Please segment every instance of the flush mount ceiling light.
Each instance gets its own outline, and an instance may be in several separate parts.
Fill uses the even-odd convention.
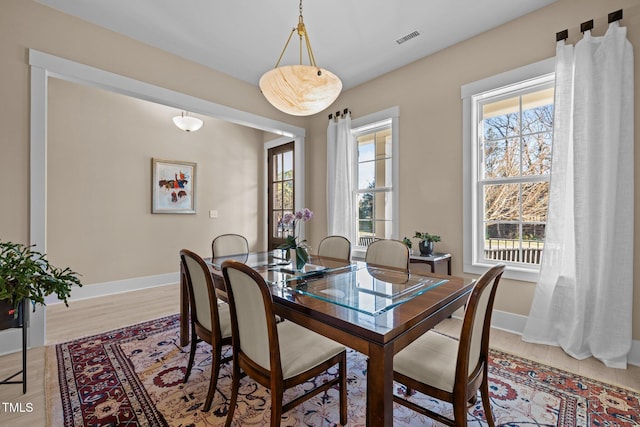
[[[203,125],[203,121],[198,118],[190,116],[188,112],[182,112],[180,116],[173,117],[173,121],[176,126],[182,130],[188,132],[193,132],[199,130]]]
[[[259,85],[264,96],[274,107],[288,114],[299,116],[307,116],[320,112],[333,103],[340,93],[342,86],[341,80],[333,73],[316,65],[307,32],[303,21],[302,8],[302,0],[300,0],[299,11],[299,21],[297,27],[293,28],[274,69],[267,72],[260,78]],[[300,65],[279,66],[281,60],[296,29],[300,40]],[[302,41],[304,37],[310,65],[302,65]]]

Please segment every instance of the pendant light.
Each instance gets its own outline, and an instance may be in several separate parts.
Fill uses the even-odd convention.
[[[201,119],[191,116],[190,116],[188,112],[184,112],[179,116],[173,117],[173,121],[176,126],[182,130],[188,132],[194,132],[198,130],[203,126],[203,122]]]
[[[302,0],[300,0],[299,11],[299,21],[297,27],[293,28],[274,69],[267,72],[260,78],[259,85],[264,96],[274,107],[288,114],[299,116],[307,116],[320,112],[333,103],[340,93],[342,88],[342,82],[335,74],[316,65],[306,28],[303,21],[302,8]],[[300,40],[300,65],[279,66],[281,60],[296,29]],[[310,65],[302,65],[302,40],[304,38]]]

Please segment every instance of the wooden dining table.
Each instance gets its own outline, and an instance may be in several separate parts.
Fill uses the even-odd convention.
[[[254,267],[271,286],[275,313],[285,319],[294,322],[368,356],[366,418],[367,426],[393,426],[393,357],[398,352],[465,304],[475,282],[460,277],[435,275],[418,275],[367,265],[363,262],[347,262],[325,257],[311,256],[307,271],[292,270],[279,251],[254,253],[206,260],[220,294],[224,298],[224,281],[220,267],[225,259],[235,259]],[[188,297],[186,284],[181,280],[180,345],[185,346],[189,342]]]

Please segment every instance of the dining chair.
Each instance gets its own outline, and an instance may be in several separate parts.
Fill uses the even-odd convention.
[[[410,257],[408,248],[402,241],[391,239],[381,239],[373,242],[368,246],[365,257],[365,260],[368,265],[386,268],[396,269],[409,272],[409,263]]]
[[[243,235],[229,233],[220,235],[214,238],[212,242],[212,258],[233,255],[237,255],[248,254],[249,250],[248,240]]]
[[[333,258],[350,261],[351,255],[351,243],[347,238],[337,235],[324,237],[320,242],[317,251],[317,255],[322,257]]]
[[[228,362],[232,359],[231,355],[222,360],[222,346],[232,344],[232,336],[229,305],[218,300],[209,268],[201,257],[190,250],[182,249],[180,255],[188,290],[190,305],[191,333],[191,343],[188,364],[183,383],[187,382],[192,370],[197,343],[203,340],[212,346],[212,364],[211,375],[207,395],[203,409],[205,411],[209,410],[215,393],[220,365]]]
[[[489,399],[488,380],[488,358],[489,336],[493,305],[498,284],[505,268],[505,264],[497,264],[482,275],[477,281],[468,299],[459,340],[430,330],[394,356],[393,373],[394,381],[404,384],[408,388],[453,404],[453,420],[394,394],[394,401],[449,426],[467,426],[467,409],[469,401],[474,403],[479,389],[485,414],[489,426],[495,426]]]
[[[347,421],[346,376],[346,351],[344,346],[305,328],[291,321],[277,323],[273,310],[273,301],[270,289],[260,274],[247,265],[231,260],[222,264],[230,308],[233,340],[233,361],[232,392],[225,426],[229,427],[232,422],[237,400],[241,369],[258,383],[271,390],[271,427],[279,426],[282,414],[308,399],[337,385],[339,389],[340,413],[340,423],[344,425]],[[326,371],[337,363],[338,375],[331,380],[327,381],[284,404],[283,399],[284,390],[304,383]]]

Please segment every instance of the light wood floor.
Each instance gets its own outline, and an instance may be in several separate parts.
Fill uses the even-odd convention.
[[[179,309],[179,292],[177,284],[152,289],[72,302],[68,309],[62,304],[47,307],[47,344],[50,345],[79,337],[90,335],[176,313]],[[557,348],[526,343],[517,335],[494,329],[491,333],[491,347],[518,355],[585,376],[640,391],[640,367],[630,365],[628,370],[622,370],[606,368],[602,363],[592,358],[581,361],[573,359]],[[0,385],[0,426],[9,425],[16,427],[46,426],[46,411],[44,387],[45,377],[45,351],[43,347],[28,350],[28,388],[26,394],[22,395],[22,385]],[[0,357],[0,380],[20,369],[22,356],[18,353]],[[449,319],[439,325],[437,329],[450,334],[457,334],[461,321]],[[14,411],[9,410],[9,404],[13,405]],[[17,408],[24,412],[15,412]]]

